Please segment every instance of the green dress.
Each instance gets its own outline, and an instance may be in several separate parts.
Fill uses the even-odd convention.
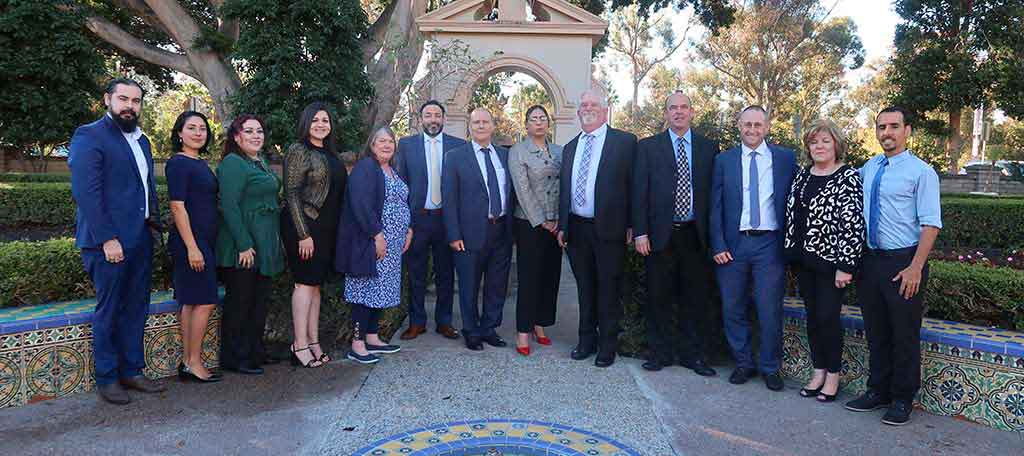
[[[278,178],[262,158],[254,160],[232,153],[223,159],[217,168],[219,186],[219,204],[221,219],[219,226],[216,246],[217,266],[232,268],[238,267],[238,254],[252,247],[255,251],[256,266],[260,275],[273,276],[284,270],[284,257],[279,232],[279,217],[280,207],[278,201],[280,183]]]

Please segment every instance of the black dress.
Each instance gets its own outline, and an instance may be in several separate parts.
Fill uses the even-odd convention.
[[[299,256],[297,232],[288,210],[282,211],[282,236],[289,266],[295,283],[306,285],[318,286],[323,284],[332,268],[336,243],[337,231],[345,189],[347,172],[341,160],[334,154],[327,153],[324,149],[307,145],[318,153],[324,154],[330,170],[330,188],[316,220],[309,218],[304,212],[300,211],[314,243],[313,257],[303,261]]]
[[[217,205],[218,185],[217,178],[204,160],[191,158],[177,153],[167,161],[165,170],[170,201],[180,201],[184,202],[195,241],[204,258],[205,268],[201,273],[192,269],[188,260],[188,252],[175,224],[172,222],[168,241],[168,250],[172,258],[174,294],[180,305],[214,304],[218,302],[215,247],[218,230],[218,210]]]

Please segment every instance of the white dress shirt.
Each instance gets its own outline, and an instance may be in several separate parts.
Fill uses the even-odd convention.
[[[774,203],[774,182],[772,168],[773,161],[772,153],[765,142],[764,141],[755,149],[758,153],[757,158],[760,222],[756,230],[778,230],[779,228],[776,218]],[[742,210],[739,225],[739,231],[753,230],[750,223],[750,177],[749,168],[751,155],[754,150],[744,144],[740,146],[742,154],[741,158],[742,180],[743,191],[742,196]]]
[[[508,201],[506,184],[507,180],[506,175],[506,171],[501,162],[493,145],[482,146],[473,141],[471,141],[479,169],[484,179],[486,185],[488,175],[484,159],[489,156],[494,167],[498,181],[501,200],[501,212],[498,217],[506,215],[507,199]],[[480,151],[485,147],[491,151],[486,155]],[[490,199],[488,198],[488,204],[490,204]]]
[[[581,165],[587,141],[586,133],[581,132],[578,138],[576,149],[574,154],[570,190],[571,212],[581,217],[590,218],[595,217],[595,195],[596,181],[599,165],[608,128],[607,124],[604,124],[589,134],[594,137],[592,142],[590,163],[585,187],[586,199],[583,205],[578,205],[575,197],[580,165]]]
[[[149,172],[148,163],[142,150],[139,140],[143,134],[142,130],[137,127],[133,132],[127,133],[121,131],[132,152],[142,181],[142,185],[144,189],[145,203],[145,217],[148,218],[150,214],[149,201]],[[109,112],[107,115],[112,117]]]
[[[436,152],[438,155],[439,166],[443,168],[444,147],[443,146],[443,134],[439,133],[436,137],[431,137],[423,132],[424,152],[424,156],[427,167],[427,195],[424,208],[428,210],[432,210],[439,209],[443,204],[443,200],[441,205],[434,205],[431,200],[431,196],[430,191],[432,183],[430,170],[432,154],[432,147],[436,147]],[[436,146],[432,146],[432,141],[436,141]],[[440,170],[437,177],[440,179]]]

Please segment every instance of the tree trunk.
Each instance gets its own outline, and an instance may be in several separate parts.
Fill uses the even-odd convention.
[[[230,101],[241,87],[240,78],[230,62],[213,52],[188,52],[188,59],[198,74],[200,81],[207,89],[212,99],[217,116],[226,130],[234,116],[233,107]]]
[[[369,80],[374,90],[373,98],[363,113],[364,125],[371,130],[378,127],[390,124],[398,108],[402,93],[411,82],[423,54],[424,41],[415,24],[415,19],[426,12],[426,0],[391,0],[395,3],[385,11],[371,28],[364,54]]]
[[[946,141],[946,150],[947,158],[949,162],[947,172],[950,174],[956,174],[958,170],[958,163],[965,142],[961,132],[961,127],[962,109],[950,107],[948,111],[948,129],[949,127],[948,141]]]

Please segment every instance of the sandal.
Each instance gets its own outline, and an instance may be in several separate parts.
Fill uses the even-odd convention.
[[[309,344],[309,347],[315,345],[321,348],[321,354],[319,358],[316,359],[323,364],[327,364],[331,361],[331,357],[325,352],[322,351],[322,348],[318,342],[313,342]]]
[[[297,355],[297,353],[308,350],[312,357],[313,353],[309,346],[296,350],[293,345],[291,348],[292,353],[292,357],[291,362],[293,366],[301,366],[307,368],[316,368],[321,366],[323,364],[315,364],[320,361],[314,357],[304,364]]]

